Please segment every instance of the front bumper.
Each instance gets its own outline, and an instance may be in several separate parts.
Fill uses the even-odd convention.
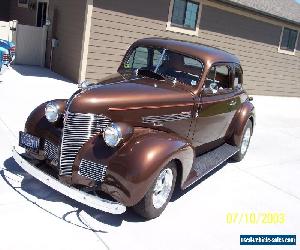
[[[63,194],[77,201],[86,205],[103,211],[108,213],[115,214],[121,214],[126,211],[126,207],[120,203],[104,199],[87,193],[66,185],[60,182],[51,176],[45,173],[34,166],[24,159],[17,151],[15,147],[12,149],[13,157],[18,164],[27,172],[34,177],[46,185]]]

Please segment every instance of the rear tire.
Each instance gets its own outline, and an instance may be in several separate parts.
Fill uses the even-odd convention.
[[[231,158],[232,161],[238,162],[242,160],[246,154],[251,140],[253,125],[252,127],[252,123],[249,119],[244,127],[242,139],[241,143],[239,147],[239,151],[233,156]]]
[[[141,216],[147,219],[152,219],[157,217],[161,215],[161,214],[165,209],[172,196],[174,189],[176,181],[177,175],[176,165],[174,162],[170,162],[161,170],[158,176],[154,181],[152,185],[143,198],[140,202],[133,207],[134,211]]]

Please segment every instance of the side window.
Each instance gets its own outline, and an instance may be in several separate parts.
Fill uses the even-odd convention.
[[[124,66],[125,68],[138,69],[142,68],[143,67],[147,67],[148,63],[148,49],[144,47],[138,47],[132,52],[127,62]]]
[[[212,67],[206,78],[204,88],[205,86],[205,92],[209,94],[218,94],[227,93],[231,91],[232,91],[233,87],[231,82],[230,73],[230,67],[225,65],[218,65]]]
[[[184,57],[184,65],[187,66],[191,66],[197,68],[201,68],[202,70],[203,66],[202,63],[198,60],[188,57]]]
[[[234,81],[234,89],[240,89],[242,87],[243,79],[243,75],[241,67],[239,65],[235,65]]]

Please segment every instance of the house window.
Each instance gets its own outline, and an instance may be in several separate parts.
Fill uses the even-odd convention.
[[[181,27],[193,30],[196,30],[197,20],[198,19],[199,3],[187,0],[174,0],[172,15],[172,17],[171,21],[172,25]]]
[[[18,7],[23,7],[28,8],[28,0],[18,0]]]
[[[298,32],[299,31],[284,27],[282,31],[281,37],[280,48],[279,47],[280,52],[285,51],[292,53],[294,53],[295,52],[296,44],[298,36]]]

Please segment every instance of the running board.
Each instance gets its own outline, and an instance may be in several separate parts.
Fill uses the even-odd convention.
[[[235,146],[230,145],[226,143],[221,146],[198,157],[194,159],[193,167],[192,169],[196,171],[198,179],[199,178],[200,178],[207,174],[214,169],[219,166],[227,160],[236,153],[238,152],[239,148]]]

